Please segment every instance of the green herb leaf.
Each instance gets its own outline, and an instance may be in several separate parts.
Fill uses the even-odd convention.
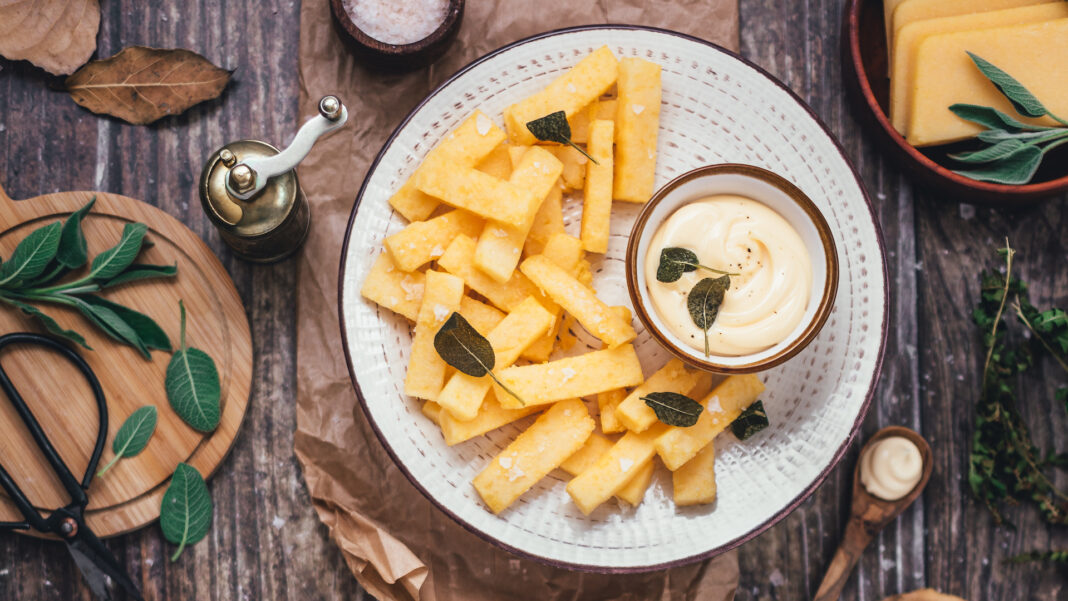
[[[950,106],[949,110],[962,119],[982,125],[991,130],[1009,130],[1016,132],[1026,129],[1036,129],[995,108],[977,105],[958,103]]]
[[[171,557],[172,562],[178,559],[186,546],[194,544],[206,536],[210,528],[213,511],[213,503],[205,482],[197,469],[185,463],[179,463],[162,500],[160,516],[160,523],[165,539],[179,547]]]
[[[723,301],[725,294],[730,287],[730,276],[726,275],[717,278],[705,278],[698,282],[687,296],[687,306],[693,322],[704,331],[704,350],[706,358],[710,353],[709,349],[708,332],[718,315],[719,309]]]
[[[696,253],[688,249],[679,247],[668,247],[662,249],[656,277],[658,281],[666,283],[676,282],[682,277],[683,273],[695,271],[699,268],[725,275],[739,275],[700,264]]]
[[[112,338],[135,348],[147,359],[151,359],[150,351],[138,335],[136,330],[119,315],[109,307],[90,299],[92,296],[84,297],[64,296],[68,303],[75,307],[88,319]]]
[[[85,340],[83,336],[74,331],[62,328],[53,318],[31,305],[12,299],[6,297],[0,296],[0,301],[6,302],[19,309],[27,315],[36,318],[46,329],[49,333],[69,340],[89,350],[92,350]]]
[[[1042,159],[1043,151],[1035,146],[1023,146],[983,168],[968,170],[955,170],[954,173],[976,180],[1002,184],[1015,185],[1028,183],[1037,171]]]
[[[147,231],[147,226],[142,223],[127,223],[124,228],[119,242],[113,247],[97,255],[92,262],[89,277],[98,281],[106,281],[115,278],[132,264],[141,250],[142,242]]]
[[[88,295],[81,298],[87,303],[93,306],[107,308],[133,329],[139,339],[147,349],[161,350],[169,352],[173,349],[168,336],[162,329],[151,317],[124,306],[94,295]]]
[[[691,427],[696,424],[700,415],[704,408],[700,403],[685,395],[672,392],[654,392],[640,397],[654,412],[659,421],[671,426],[682,427]]]
[[[600,164],[584,150],[571,141],[571,130],[565,111],[558,111],[526,123],[526,127],[538,140],[563,144],[571,146],[580,152],[595,164]]]
[[[1045,116],[1048,112],[1041,102],[1013,77],[991,63],[971,52],[967,52],[969,56],[979,69],[1002,93],[1012,104],[1015,110],[1023,115],[1035,118]]]
[[[18,244],[11,257],[0,266],[0,288],[13,288],[42,274],[56,255],[58,248],[62,226],[60,222],[56,222],[37,229],[32,232]]]
[[[522,404],[526,404],[517,394],[500,381],[492,371],[495,365],[495,352],[488,340],[475,330],[465,318],[457,312],[453,312],[434,336],[434,347],[438,354],[447,364],[472,377],[490,376],[498,385]]]
[[[1025,146],[1026,143],[1016,138],[1010,138],[1001,141],[993,145],[978,151],[948,155],[949,157],[960,162],[975,163],[987,163],[1004,158],[1012,154]]]
[[[177,264],[171,265],[135,264],[131,265],[119,275],[111,279],[101,283],[102,288],[108,288],[131,282],[150,279],[176,276],[177,270]]]
[[[76,269],[86,264],[88,260],[88,248],[81,224],[85,216],[91,209],[95,203],[96,198],[94,195],[85,205],[70,215],[63,224],[56,259],[62,266],[68,269]]]
[[[747,408],[731,423],[730,427],[733,434],[740,440],[746,440],[767,427],[770,424],[761,399],[757,401]]]
[[[1063,550],[1041,551],[1032,551],[1016,555],[1006,561],[1013,563],[1023,563],[1041,561],[1068,566],[1068,548]]]
[[[1041,143],[1051,141],[1063,137],[1068,136],[1068,130],[1061,128],[1046,128],[1040,131],[1025,131],[989,130],[978,133],[977,138],[981,141],[993,144],[1004,140],[1011,139],[1032,143]]]
[[[193,428],[202,432],[211,432],[217,427],[221,416],[220,398],[221,393],[219,376],[214,362],[209,355],[199,349],[188,347],[186,339],[186,313],[184,304],[180,302],[181,322],[181,346],[172,356],[166,371],[165,384],[166,393],[171,406],[184,421]]]
[[[156,428],[158,416],[158,412],[155,406],[144,406],[133,412],[125,421],[117,432],[112,445],[114,457],[108,464],[98,471],[97,476],[101,477],[122,458],[135,456],[142,452],[147,445]]]

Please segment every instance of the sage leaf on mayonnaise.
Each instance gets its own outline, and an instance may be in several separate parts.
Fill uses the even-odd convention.
[[[685,395],[672,392],[653,392],[639,398],[654,411],[658,421],[671,426],[682,427],[691,427],[696,424],[700,415],[704,408],[700,403]]]
[[[76,269],[88,263],[88,248],[82,227],[82,222],[85,216],[91,209],[95,203],[97,197],[93,196],[85,205],[71,214],[63,223],[56,259],[61,266],[67,269]]]
[[[740,440],[745,440],[769,426],[769,421],[761,399],[757,401],[744,410],[730,425],[732,433]]]
[[[185,463],[179,463],[162,500],[160,516],[160,523],[165,539],[179,547],[171,557],[172,563],[178,559],[186,546],[194,544],[204,538],[208,532],[212,521],[213,505],[210,493],[200,473],[193,467]]]
[[[656,277],[659,282],[670,283],[678,281],[684,273],[695,271],[699,268],[725,275],[739,275],[707,266],[701,264],[695,252],[681,247],[669,247],[662,249]]]
[[[167,367],[165,379],[165,390],[171,406],[183,421],[196,430],[203,432],[211,432],[218,426],[221,415],[220,399],[221,393],[219,376],[214,361],[206,352],[187,346],[186,333],[186,311],[184,305],[180,300],[181,324],[180,347],[173,355]]]
[[[464,317],[454,311],[434,336],[434,347],[439,356],[449,365],[463,373],[473,377],[482,377],[487,375],[503,389],[521,403],[526,404],[518,395],[499,380],[492,370],[495,366],[495,352],[488,340],[478,333]]]
[[[97,477],[102,476],[114,466],[120,459],[135,456],[142,452],[147,445],[156,428],[158,417],[158,412],[155,406],[150,405],[138,409],[129,416],[117,432],[112,445],[114,456],[110,462],[97,472]]]
[[[571,146],[595,164],[600,164],[583,149],[571,141],[571,129],[564,111],[558,111],[526,123],[527,129],[540,141],[554,142]]]
[[[724,275],[718,278],[706,278],[699,281],[689,293],[687,297],[687,306],[693,322],[704,332],[704,352],[706,357],[710,355],[708,335],[708,331],[716,320],[719,309],[724,299],[725,294],[730,287],[730,275]]]
[[[11,257],[0,266],[0,288],[14,288],[42,274],[56,255],[61,235],[61,222],[55,222],[32,232],[17,245]]]

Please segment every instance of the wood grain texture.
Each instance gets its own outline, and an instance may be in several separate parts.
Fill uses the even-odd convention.
[[[203,159],[223,142],[250,136],[281,144],[296,130],[298,2],[236,0],[223,4],[201,1],[164,3],[150,9],[105,2],[99,52],[104,57],[130,44],[190,48],[236,74],[224,101],[212,101],[146,128],[91,115],[48,88],[49,79],[24,63],[0,62],[0,176],[12,197],[27,197],[60,190],[101,189],[145,199],[186,223],[218,253],[246,302],[255,344],[254,385],[249,413],[232,454],[209,485],[216,503],[216,521],[209,536],[174,564],[166,562],[167,546],[155,525],[108,543],[152,600],[230,601],[299,599],[337,601],[364,598],[313,513],[291,448],[294,425],[295,263],[256,266],[233,259],[200,210],[194,184]],[[934,474],[925,494],[869,546],[841,598],[847,601],[872,601],[927,585],[975,601],[1058,600],[1068,586],[1054,570],[1036,565],[1001,565],[1003,558],[1030,547],[1068,546],[1068,532],[1047,529],[1031,509],[1009,509],[1019,531],[994,527],[984,508],[970,497],[965,480],[973,401],[978,383],[978,336],[967,315],[976,298],[976,268],[994,265],[990,250],[1004,234],[1012,235],[1037,304],[1068,304],[1068,244],[1062,239],[1068,223],[1064,198],[1021,213],[972,210],[912,184],[861,130],[844,97],[838,53],[841,0],[741,0],[742,53],[783,80],[810,104],[842,142],[871,193],[886,239],[893,296],[891,333],[880,391],[864,429],[865,438],[884,425],[904,424],[923,433],[934,447]],[[741,549],[741,600],[810,600],[843,534],[859,443],[824,485],[790,517]],[[89,600],[75,568],[56,544],[5,535],[0,538],[0,598],[33,601]],[[1040,370],[1026,383],[1024,412],[1038,443],[1068,447],[1068,416],[1050,409],[1056,373],[1049,367],[1047,385]],[[450,74],[431,69],[427,77],[439,82]]]

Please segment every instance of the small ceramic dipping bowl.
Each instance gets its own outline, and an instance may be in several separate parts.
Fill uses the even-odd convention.
[[[801,351],[815,338],[831,312],[838,288],[839,270],[837,249],[828,223],[816,205],[797,187],[779,175],[758,167],[739,164],[721,164],[701,167],[677,177],[655,193],[635,221],[628,244],[626,266],[628,290],[638,318],[657,341],[680,359],[696,368],[720,374],[741,374],[759,372],[781,364]],[[756,353],[735,356],[719,355],[705,356],[703,352],[688,345],[668,328],[658,313],[649,295],[645,273],[645,263],[651,242],[660,225],[682,206],[705,197],[732,193],[760,202],[780,214],[799,234],[811,258],[812,286],[806,311],[797,327],[781,342]]]
[[[405,44],[390,44],[375,39],[359,28],[353,21],[345,6],[345,0],[330,0],[335,25],[342,39],[348,47],[364,64],[375,70],[396,72],[412,70],[428,65],[445,53],[454,40],[461,26],[465,4],[465,0],[449,0],[444,19],[437,29],[421,40]]]

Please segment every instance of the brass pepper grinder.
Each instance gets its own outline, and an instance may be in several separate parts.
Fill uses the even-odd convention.
[[[286,150],[280,151],[268,143],[256,140],[241,140],[228,143],[210,156],[201,173],[199,190],[203,208],[218,230],[223,240],[244,260],[266,263],[284,259],[297,250],[305,240],[310,226],[310,209],[300,186],[295,167],[307,155],[318,138],[343,126],[348,118],[347,109],[336,96],[324,96],[319,103],[319,114],[304,123]]]

